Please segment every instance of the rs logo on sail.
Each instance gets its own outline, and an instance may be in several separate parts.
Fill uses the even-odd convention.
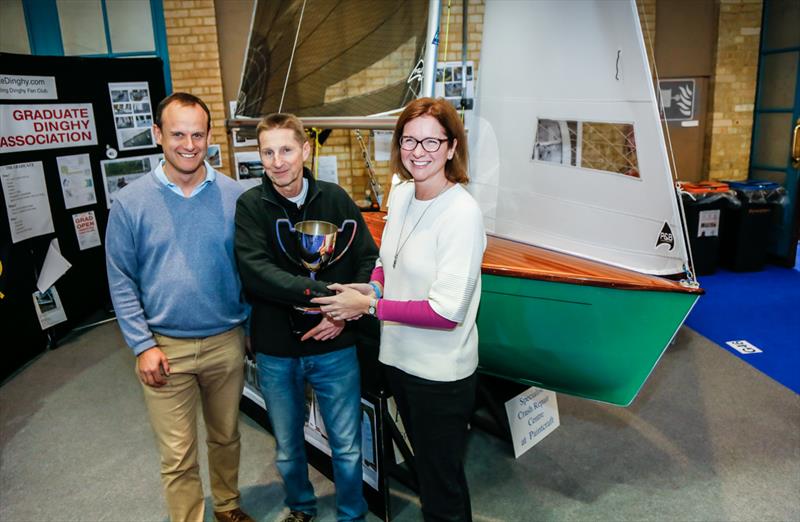
[[[674,247],[674,237],[672,232],[667,222],[665,222],[663,228],[659,234],[658,239],[656,245],[656,249],[660,244],[665,244],[669,245],[670,252]]]

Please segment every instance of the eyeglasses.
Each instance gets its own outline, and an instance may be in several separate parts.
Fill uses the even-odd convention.
[[[431,137],[418,140],[410,136],[402,136],[399,141],[400,148],[407,151],[411,151],[415,150],[418,144],[421,144],[424,150],[430,153],[437,152],[440,148],[442,143],[449,142],[449,139],[440,139]]]

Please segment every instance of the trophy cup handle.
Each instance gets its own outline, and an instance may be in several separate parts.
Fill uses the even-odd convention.
[[[327,265],[331,265],[336,262],[346,253],[355,237],[357,230],[357,222],[353,219],[347,219],[342,222],[341,228],[338,229],[338,233],[343,232],[345,228],[348,224],[352,224],[353,230],[347,244],[340,254],[330,261]]]
[[[302,267],[303,265],[300,261],[296,259],[289,254],[282,241],[280,231],[280,224],[285,223],[289,228],[289,232],[295,233],[295,229],[289,220],[290,219],[282,218],[277,220],[275,225],[276,229],[276,236],[280,247],[285,255],[293,262],[298,265]]]

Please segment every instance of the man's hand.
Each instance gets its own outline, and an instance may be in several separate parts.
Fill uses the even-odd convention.
[[[310,338],[320,341],[330,340],[338,336],[343,330],[345,324],[343,320],[332,320],[327,315],[323,315],[321,321],[318,325],[307,332],[302,336],[301,341],[304,341]]]
[[[137,358],[137,371],[140,379],[144,384],[154,387],[160,387],[167,383],[166,378],[170,372],[168,358],[157,345],[141,353]]]

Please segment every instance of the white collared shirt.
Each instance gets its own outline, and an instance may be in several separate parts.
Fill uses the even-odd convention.
[[[154,171],[155,177],[171,190],[180,196],[185,197],[181,188],[171,181],[167,177],[163,167],[165,162],[162,159]],[[204,161],[206,176],[204,180],[194,188],[192,192],[188,197],[193,197],[201,192],[208,184],[213,183],[216,179],[216,171],[211,167],[209,163]]]

